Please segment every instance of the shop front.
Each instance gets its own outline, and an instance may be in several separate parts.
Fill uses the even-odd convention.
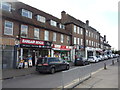
[[[36,40],[32,39],[21,38],[20,40],[20,44],[18,48],[17,47],[18,54],[17,55],[18,57],[17,62],[19,62],[21,60],[28,60],[30,57],[32,60],[33,67],[35,64],[36,66],[37,58],[40,57],[50,57],[51,55],[51,50],[52,46],[51,48],[51,42],[47,41]]]
[[[58,57],[68,61],[71,61],[71,56],[72,58],[71,51],[72,47],[71,46],[59,45],[53,44],[52,47],[51,55],[54,57]]]

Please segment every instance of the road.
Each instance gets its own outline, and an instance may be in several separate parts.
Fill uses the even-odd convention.
[[[27,75],[28,76],[23,76],[11,79],[5,80],[4,80],[2,84],[3,84],[3,88],[56,88],[62,85],[62,72],[58,72],[54,74],[41,74],[39,73]],[[94,72],[99,69],[103,67],[105,62],[106,62],[107,65],[109,65],[113,62],[111,61],[116,59],[110,59],[108,60],[103,61],[96,63],[92,64],[91,67],[93,67],[88,69],[87,68],[86,73],[90,71],[91,69],[93,73]],[[77,67],[73,67],[71,68],[75,68]],[[69,77],[69,76],[70,75],[66,76]]]

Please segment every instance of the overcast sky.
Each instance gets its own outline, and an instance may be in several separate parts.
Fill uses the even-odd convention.
[[[105,35],[107,36],[107,39],[109,43],[113,48],[118,49],[118,1],[120,0],[18,0],[25,3],[36,8],[45,12],[51,14],[56,17],[61,18],[61,11],[67,11],[65,12],[76,18],[83,21],[84,23],[87,20],[89,20],[89,25],[96,29],[100,32],[102,36]]]

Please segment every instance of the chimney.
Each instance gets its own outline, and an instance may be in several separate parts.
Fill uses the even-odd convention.
[[[104,35],[104,41],[106,41],[106,35]]]
[[[65,23],[67,19],[67,16],[65,11],[62,11],[61,14],[61,19],[62,23]]]
[[[90,26],[89,25],[89,20],[86,20],[86,25]]]

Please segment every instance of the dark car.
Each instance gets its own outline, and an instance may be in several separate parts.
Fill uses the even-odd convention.
[[[81,66],[88,65],[90,63],[86,58],[80,57],[78,58],[76,58],[74,62],[74,65],[77,66]]]
[[[64,70],[68,70],[69,68],[70,67],[68,62],[59,58],[51,57],[41,57],[43,58],[38,58],[36,67],[36,71],[41,72],[49,72],[53,74],[54,73],[57,71]]]

